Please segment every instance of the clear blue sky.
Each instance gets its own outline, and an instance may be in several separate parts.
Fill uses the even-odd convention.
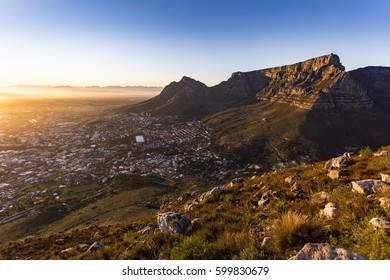
[[[164,0],[158,1],[144,0],[0,0],[0,86],[20,84],[49,85],[149,85],[163,86],[186,75],[211,85],[227,79],[233,71],[247,71],[292,63],[332,52],[338,54],[348,70],[369,65],[390,66],[390,0],[328,0],[324,1],[304,0],[255,1],[235,0],[218,1],[198,0]]]

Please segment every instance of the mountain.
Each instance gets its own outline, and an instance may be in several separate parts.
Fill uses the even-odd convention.
[[[173,82],[166,86],[158,96],[128,109],[135,112],[148,112],[158,115],[165,115],[170,114],[197,117],[242,105],[255,103],[259,100],[266,100],[279,103],[284,103],[301,108],[328,111],[339,110],[371,109],[374,102],[368,97],[366,87],[357,81],[351,74],[347,73],[338,56],[334,54],[330,54],[290,65],[248,72],[234,72],[229,79],[213,87],[208,87],[204,84],[188,77],[184,77],[178,82]]]
[[[361,84],[367,89],[367,94],[375,103],[379,107],[388,112],[390,112],[390,67],[365,67],[349,72],[352,77]]]
[[[228,155],[237,156],[245,161],[268,162],[291,160],[300,155],[309,155],[324,159],[342,152],[346,149],[368,146],[375,148],[390,144],[390,68],[382,67],[369,67],[347,72],[336,54],[326,55],[289,65],[247,72],[234,72],[228,80],[210,88],[199,81],[186,77],[165,87],[159,95],[142,103],[125,108],[129,112],[148,112],[155,115],[179,115],[185,118],[201,118],[211,127],[214,143],[217,149]]]

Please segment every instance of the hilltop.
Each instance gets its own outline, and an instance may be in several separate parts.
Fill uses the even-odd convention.
[[[387,174],[390,164],[390,147],[386,147],[376,153],[366,149],[351,157],[347,154],[326,163],[320,162],[312,165],[290,168],[257,176],[233,180],[231,184],[216,187],[204,193],[184,192],[179,196],[172,196],[161,205],[159,213],[149,218],[140,218],[131,223],[106,226],[95,226],[42,237],[30,237],[0,246],[0,256],[4,259],[287,259],[296,255],[296,258],[347,258],[388,259],[390,242],[389,203],[390,199],[389,178]],[[164,222],[168,214],[172,217]]]

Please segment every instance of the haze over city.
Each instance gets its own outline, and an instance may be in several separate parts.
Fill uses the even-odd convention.
[[[343,65],[349,70],[368,65],[389,66],[390,32],[390,3],[384,0],[364,1],[328,1],[294,1],[294,6],[287,0],[273,1],[120,1],[116,0],[94,1],[3,0],[0,4],[0,34],[2,41],[0,48],[0,87],[19,85],[35,85],[106,86],[112,85],[125,86],[163,86],[186,75],[203,82],[210,86],[225,80],[235,71],[247,71],[282,65],[333,52],[343,57]]]

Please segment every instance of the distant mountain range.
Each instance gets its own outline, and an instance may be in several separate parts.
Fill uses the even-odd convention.
[[[270,156],[277,153],[279,157],[289,158],[287,151],[296,148],[296,154],[301,154],[311,148],[315,150],[320,157],[327,157],[339,153],[347,148],[369,146],[376,148],[390,143],[390,67],[368,67],[347,72],[336,54],[330,54],[290,65],[247,72],[236,72],[226,81],[212,87],[185,76],[178,82],[173,82],[166,86],[158,96],[125,109],[131,112],[147,112],[153,115],[178,115],[186,119],[203,118],[212,128],[215,133],[215,142],[222,147],[237,152],[237,149],[250,150],[252,155]],[[253,150],[253,143],[262,148]]]

